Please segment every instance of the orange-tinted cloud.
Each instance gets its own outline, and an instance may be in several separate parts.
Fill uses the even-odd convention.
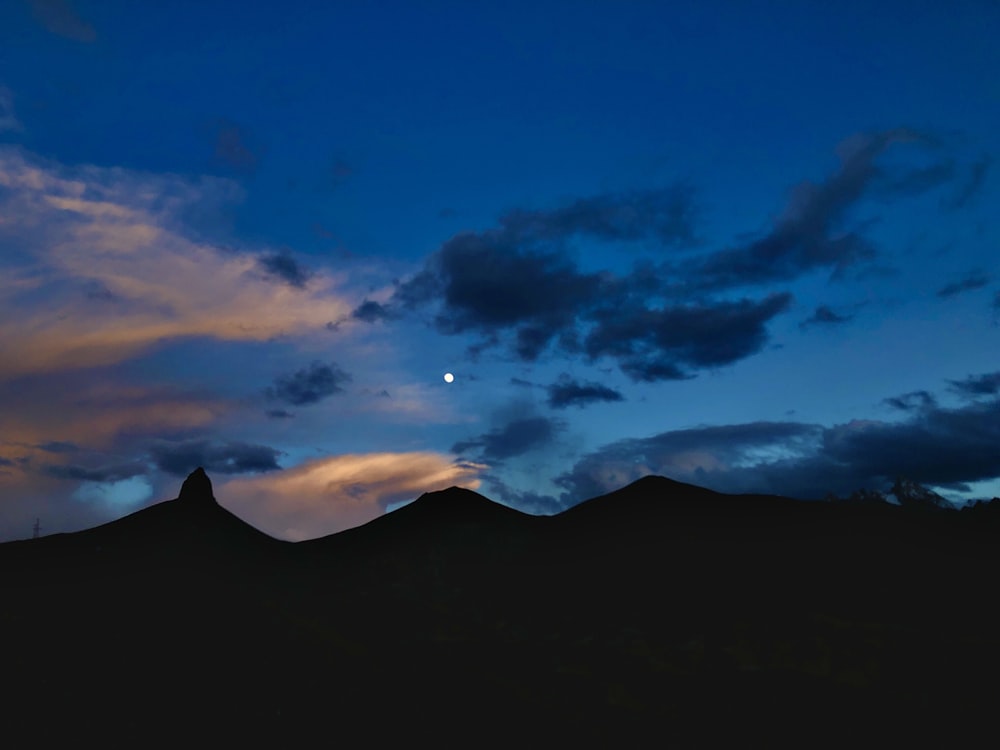
[[[71,169],[41,162],[16,149],[0,150],[0,187],[8,188],[0,199],[0,238],[11,250],[0,263],[0,380],[29,374],[118,363],[164,341],[197,335],[226,340],[258,341],[321,330],[328,322],[343,318],[352,307],[337,294],[338,279],[328,272],[316,272],[305,287],[280,283],[262,273],[257,257],[188,239],[176,218],[183,207],[199,201],[232,200],[239,190],[226,180],[187,181],[178,177],[149,175],[116,168],[87,167]]]
[[[253,525],[276,537],[296,541],[322,536],[363,524],[383,514],[390,504],[416,498],[424,492],[442,489],[455,485],[475,489],[479,487],[479,474],[488,467],[481,464],[455,461],[451,456],[433,452],[407,452],[339,455],[313,460],[279,472],[216,483],[215,494],[222,504]]]

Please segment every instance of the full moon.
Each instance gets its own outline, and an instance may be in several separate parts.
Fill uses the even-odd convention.
[[[454,378],[453,374],[449,372],[446,372],[443,377],[445,381],[449,383],[453,382]]]

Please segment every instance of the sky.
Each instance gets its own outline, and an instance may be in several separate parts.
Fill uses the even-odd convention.
[[[1000,494],[1000,14],[993,0],[845,2],[585,2],[246,2],[13,0],[0,4],[0,540],[88,528],[175,496],[185,475],[202,465],[222,505],[277,538],[302,541],[357,526],[427,492],[457,484],[529,513],[550,514],[650,473],[734,493],[765,492],[810,499],[886,487],[903,475],[959,503]]]

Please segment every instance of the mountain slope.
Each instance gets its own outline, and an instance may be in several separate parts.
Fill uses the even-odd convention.
[[[216,503],[207,476],[195,471],[176,498],[86,532],[0,546],[0,642],[18,645],[6,653],[5,677],[19,688],[4,707],[16,720],[7,733],[20,746],[78,743],[147,744],[150,735],[180,744],[196,736],[219,743],[294,746],[319,741],[373,746],[426,740],[447,746],[507,747],[576,743],[608,746],[825,745],[878,739],[962,744],[961,732],[988,729],[997,692],[991,679],[1000,665],[1000,620],[989,596],[1000,568],[999,526],[989,508],[950,513],[907,511],[901,507],[799,502],[779,497],[726,495],[650,476],[554,517],[530,517],[458,487],[431,494],[362,527],[311,542],[279,543],[249,527]]]

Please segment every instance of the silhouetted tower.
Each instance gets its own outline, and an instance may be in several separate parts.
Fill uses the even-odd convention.
[[[36,517],[35,522],[33,526],[33,538],[35,539],[39,538],[40,534],[40,519]]]

